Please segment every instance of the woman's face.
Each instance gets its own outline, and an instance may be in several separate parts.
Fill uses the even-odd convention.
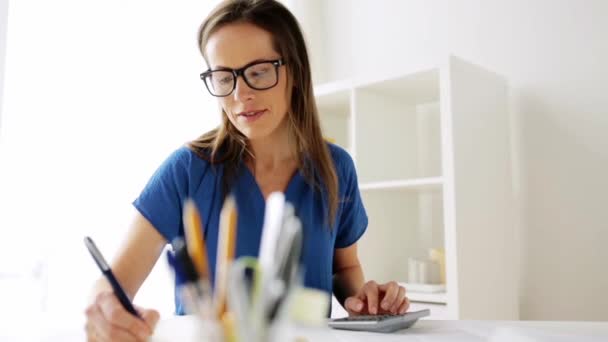
[[[289,95],[287,91],[287,69],[282,65],[278,70],[278,83],[274,87],[264,90],[256,90],[247,85],[242,76],[237,77],[236,87],[231,94],[225,97],[218,97],[220,104],[232,124],[244,135],[251,140],[267,137],[284,127],[283,123],[288,111]],[[211,70],[215,70],[223,68],[238,69],[256,61],[271,61],[283,58],[273,49],[272,34],[250,23],[236,23],[223,26],[211,35],[205,47],[206,56]],[[275,73],[274,67],[263,70],[254,70],[249,74],[251,79],[265,72]]]

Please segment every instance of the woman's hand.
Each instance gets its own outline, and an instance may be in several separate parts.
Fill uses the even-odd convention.
[[[409,301],[405,295],[405,288],[400,286],[394,281],[380,285],[373,281],[367,281],[354,296],[348,297],[345,301],[345,308],[350,315],[366,315],[389,314],[402,314],[406,312],[409,306]]]
[[[134,316],[124,309],[112,291],[103,291],[97,295],[94,302],[86,308],[86,324],[85,328],[88,342],[95,341],[95,342],[108,341],[146,341],[148,337],[152,334],[154,328],[159,319],[159,313],[154,310],[148,310],[137,308],[144,321]]]

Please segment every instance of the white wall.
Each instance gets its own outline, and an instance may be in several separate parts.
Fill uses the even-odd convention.
[[[2,110],[3,106],[4,72],[4,68],[6,40],[7,22],[8,16],[8,0],[0,0],[0,127],[2,127]],[[1,140],[1,134],[0,137]]]
[[[322,9],[320,15],[328,26],[323,35],[325,42],[313,42],[314,46],[322,46],[324,80],[332,80],[377,72],[385,73],[396,66],[414,65],[448,52],[507,76],[512,90],[513,145],[516,171],[516,190],[521,207],[521,243],[519,247],[521,258],[521,290],[520,315],[521,319],[574,320],[608,320],[608,274],[606,264],[608,257],[608,212],[606,196],[608,188],[608,98],[604,95],[608,78],[608,2],[603,0],[539,0],[531,2],[526,0],[335,0],[311,3]]]

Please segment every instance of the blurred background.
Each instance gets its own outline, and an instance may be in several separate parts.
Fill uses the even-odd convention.
[[[81,326],[91,284],[100,275],[83,245],[82,236],[91,235],[109,260],[122,240],[133,211],[131,204],[159,164],[178,146],[219,124],[217,102],[207,94],[197,74],[206,69],[195,42],[197,27],[217,1],[75,1],[0,0],[0,229],[5,242],[0,251],[0,318],[3,322],[0,337],[28,328],[34,319],[43,324]],[[512,306],[508,319],[539,320],[608,320],[608,273],[606,269],[608,234],[608,211],[605,207],[608,188],[608,100],[604,94],[608,77],[608,1],[540,0],[535,1],[465,0],[284,0],[304,28],[313,66],[313,80],[320,88],[321,108],[346,108],[350,118],[357,118],[358,90],[377,80],[402,75],[405,90],[418,71],[436,70],[430,77],[437,90],[433,100],[441,109],[431,109],[443,121],[449,102],[440,83],[455,69],[442,63],[449,54],[500,76],[506,86],[502,123],[508,142],[494,153],[508,164],[508,199],[496,217],[509,237],[507,246],[488,236],[475,242],[476,231],[467,230],[467,240],[505,250],[505,264],[494,264],[494,270],[504,268]],[[432,123],[441,139],[436,175],[414,179],[418,192],[398,195],[396,203],[416,207],[417,228],[440,229],[427,247],[446,252],[447,284],[458,282],[458,298],[420,301],[449,307],[452,299],[461,307],[476,300],[464,291],[463,276],[474,274],[480,284],[490,265],[475,263],[488,255],[470,254],[466,265],[455,261],[468,246],[458,239],[466,227],[459,226],[448,207],[453,206],[458,216],[458,194],[478,186],[474,177],[462,177],[456,172],[446,173],[446,161],[459,162],[458,150],[445,142],[446,123]],[[173,286],[165,264],[160,261],[134,300],[138,305],[157,308],[164,317],[173,313]],[[367,190],[411,187],[399,181],[388,184],[371,177],[363,196],[373,211],[377,198],[394,198]],[[371,257],[384,258],[381,246],[390,240],[375,236],[362,252],[363,264],[375,265]],[[345,133],[344,143],[353,154],[366,138],[364,128]],[[398,280],[412,283],[412,274],[406,271],[411,255],[386,256],[405,266]],[[448,318],[495,319],[497,315],[470,314],[452,310]],[[363,149],[356,160],[359,173],[371,175]],[[483,165],[495,161],[489,153],[471,161]],[[343,123],[325,120],[328,131]],[[349,118],[344,125],[351,131],[354,125]],[[425,226],[425,218],[440,221]],[[455,135],[458,117],[452,119]],[[458,99],[456,89],[449,98]]]

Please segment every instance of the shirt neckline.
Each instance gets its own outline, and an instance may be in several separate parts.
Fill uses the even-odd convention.
[[[246,176],[253,185],[254,186],[257,198],[263,203],[265,208],[266,200],[260,186],[254,176],[250,169],[246,166],[244,162],[241,161],[241,166],[246,174]],[[286,199],[290,197],[291,189],[297,184],[297,180],[301,177],[301,172],[298,167],[291,176],[285,189],[281,190],[284,194]]]

